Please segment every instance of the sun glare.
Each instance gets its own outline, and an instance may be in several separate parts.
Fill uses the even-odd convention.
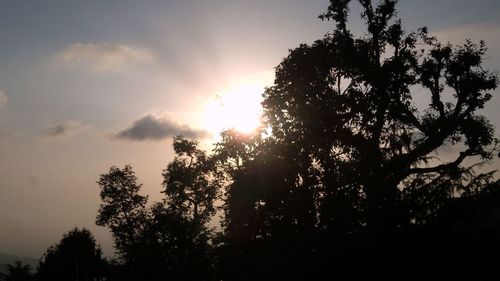
[[[244,133],[250,133],[256,129],[260,124],[260,119],[262,111],[261,106],[263,87],[259,85],[249,84],[242,84],[231,88],[223,92],[214,94],[208,102],[203,119],[203,127],[217,137],[221,131],[233,128]]]

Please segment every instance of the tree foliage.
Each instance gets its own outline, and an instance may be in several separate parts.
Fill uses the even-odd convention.
[[[170,210],[178,213],[188,219],[204,224],[214,215],[215,211],[214,202],[222,185],[216,170],[213,157],[209,157],[204,151],[197,148],[198,144],[196,141],[185,139],[179,136],[174,138],[173,142],[173,146],[176,156],[163,172],[164,181],[163,184],[164,188],[163,193],[166,195],[165,202]]]
[[[494,145],[493,126],[478,112],[491,97],[490,91],[496,88],[497,80],[496,74],[481,67],[486,50],[483,42],[476,44],[469,41],[462,46],[442,45],[423,28],[418,33],[404,33],[400,20],[394,17],[396,1],[380,1],[375,7],[372,1],[360,1],[367,29],[365,36],[355,37],[348,27],[348,1],[331,1],[328,11],[320,17],[337,22],[336,30],[310,45],[302,45],[291,52],[276,69],[276,82],[266,90],[264,104],[265,115],[272,130],[273,140],[294,151],[297,159],[309,162],[322,172],[325,204],[329,197],[354,190],[366,198],[366,223],[374,228],[394,227],[405,222],[392,217],[396,210],[405,179],[412,178],[429,181],[444,174],[459,173],[460,166],[465,159],[474,156],[486,161],[494,157],[488,146]],[[454,160],[440,164],[436,161],[430,161],[435,150],[448,145],[463,147]],[[423,109],[416,106],[415,99],[430,99],[428,107]]]
[[[493,127],[480,111],[491,98],[491,91],[497,87],[497,74],[481,67],[487,50],[483,42],[475,43],[468,41],[462,45],[441,44],[424,28],[408,33],[403,30],[395,9],[397,1],[381,1],[359,0],[366,29],[363,36],[356,36],[350,29],[349,1],[332,0],[326,13],[319,18],[335,22],[334,30],[310,45],[303,44],[292,50],[277,68],[274,85],[266,89],[263,102],[264,118],[271,131],[267,138],[246,139],[231,131],[224,133],[218,151],[225,166],[230,166],[232,180],[226,191],[225,212],[225,235],[228,240],[228,257],[238,254],[244,262],[232,261],[231,266],[249,279],[272,272],[282,279],[277,268],[284,268],[292,276],[300,276],[302,265],[312,265],[326,259],[336,261],[339,274],[357,263],[369,266],[368,275],[376,271],[397,275],[398,270],[382,270],[396,261],[395,257],[403,255],[401,240],[409,239],[419,226],[425,226],[456,198],[476,194],[492,180],[492,173],[477,174],[476,165],[465,167],[466,159],[479,164],[490,161],[498,150]],[[456,153],[451,160],[439,160],[437,150],[451,147]],[[261,256],[269,256],[255,271],[246,265]],[[307,266],[307,276],[314,273],[314,266]],[[402,271],[407,270],[412,257],[407,264],[399,266]],[[428,101],[428,106],[422,106],[422,101]]]
[[[122,169],[115,167],[110,168],[109,173],[101,175],[98,183],[101,190],[100,195],[102,202],[96,220],[96,225],[108,226],[113,234],[116,249],[123,254],[127,254],[134,247],[141,232],[144,227],[146,216],[145,205],[147,201],[147,196],[140,195],[139,191],[142,185],[137,183],[137,179],[131,167],[127,165]]]
[[[66,233],[58,244],[51,246],[40,260],[36,276],[36,279],[41,281],[48,280],[71,280],[94,281],[104,280],[104,274],[106,265],[106,261],[102,257],[102,251],[89,230],[75,228]]]
[[[122,170],[114,167],[100,179],[102,204],[96,223],[109,226],[113,233],[117,249],[124,253],[122,263],[131,272],[127,277],[132,280],[216,280],[306,280],[323,278],[324,274],[337,279],[371,278],[383,280],[414,276],[416,280],[431,276],[445,280],[458,277],[444,270],[465,255],[457,245],[466,244],[467,253],[479,256],[464,275],[492,266],[491,250],[499,247],[491,238],[500,232],[479,213],[493,214],[498,203],[498,182],[494,182],[494,172],[485,172],[478,167],[494,158],[498,150],[493,127],[481,113],[497,85],[497,74],[482,67],[486,49],[484,42],[476,43],[469,41],[462,45],[442,44],[423,27],[413,33],[404,31],[396,12],[396,0],[359,0],[365,28],[363,35],[358,35],[350,29],[350,0],[331,0],[327,10],[320,18],[334,23],[334,30],[311,44],[302,44],[291,51],[276,68],[275,82],[263,94],[264,126],[254,134],[245,134],[232,130],[224,132],[212,155],[200,149],[197,141],[176,137],[173,143],[175,158],[163,171],[163,201],[146,208],[147,198],[138,194],[140,187],[131,168],[127,166]],[[471,249],[478,239],[467,227],[483,232],[486,238],[478,251]],[[223,214],[219,233],[207,226],[215,221],[219,203]],[[469,211],[474,219],[451,215],[462,207]],[[437,157],[442,149],[448,149],[447,159]]]
[[[96,221],[98,225],[108,226],[112,232],[116,247],[119,251],[120,260],[115,266],[118,272],[112,277],[118,280],[211,280],[215,274],[212,240],[213,233],[207,224],[213,217],[216,210],[215,203],[221,184],[217,175],[213,159],[200,149],[197,142],[179,137],[174,138],[173,146],[177,156],[165,169],[163,173],[164,179],[162,192],[165,196],[162,201],[154,203],[148,208],[147,197],[139,194],[142,185],[137,183],[137,179],[131,166],[126,166],[122,169],[112,167],[108,173],[101,175],[99,182],[102,202]]]
[[[7,272],[5,273],[0,273],[0,280],[7,281],[29,281],[33,280],[33,274],[32,270],[30,266],[26,264],[26,265],[22,264],[22,262],[18,261],[17,261],[13,263],[15,264],[7,264]]]

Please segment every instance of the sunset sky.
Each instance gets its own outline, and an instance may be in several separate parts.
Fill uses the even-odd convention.
[[[92,231],[108,256],[113,254],[112,243],[107,229],[95,226],[94,221],[99,204],[98,177],[112,166],[132,165],[151,201],[160,200],[161,171],[173,157],[171,137],[178,134],[199,139],[207,149],[216,138],[216,132],[228,126],[249,130],[256,124],[259,100],[263,87],[273,83],[273,70],[287,54],[289,49],[320,38],[334,26],[331,22],[323,22],[316,17],[327,9],[328,0],[187,0],[143,1],[123,0],[91,1],[55,0],[49,1],[1,0],[0,8],[0,252],[37,258],[65,232],[75,226],[87,227]],[[500,0],[401,0],[398,10],[404,26],[409,32],[424,24],[443,42],[463,43],[465,38],[476,40],[485,39],[489,50],[485,67],[500,70]],[[483,113],[498,127],[500,123],[500,97],[494,97]],[[352,6],[353,30],[359,34],[363,32],[357,4]],[[500,168],[497,162],[487,169]]]

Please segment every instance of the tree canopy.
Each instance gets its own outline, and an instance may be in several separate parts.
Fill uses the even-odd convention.
[[[112,235],[116,252],[113,258],[105,259],[92,234],[86,229],[73,228],[44,253],[34,276],[29,267],[18,263],[8,266],[8,273],[0,275],[2,280],[80,280],[87,281],[190,280],[205,281],[362,279],[379,280],[490,280],[498,267],[500,246],[500,180],[483,166],[499,154],[494,127],[482,113],[498,83],[497,72],[485,69],[486,43],[467,40],[461,45],[440,42],[424,27],[412,32],[404,31],[396,10],[397,0],[359,0],[365,29],[360,35],[351,30],[351,0],[330,0],[327,10],[318,18],[333,25],[333,30],[311,44],[302,44],[291,50],[275,70],[275,81],[263,93],[263,125],[253,133],[243,133],[231,128],[223,132],[212,153],[203,150],[198,141],[179,136],[173,138],[174,159],[162,170],[161,200],[149,202],[132,167],[112,167],[98,178],[101,202],[95,221],[97,225],[108,227]]]
[[[274,84],[265,90],[263,104],[265,125],[272,131],[267,138],[245,139],[233,132],[224,133],[218,152],[232,168],[232,183],[228,186],[225,209],[226,235],[234,245],[236,253],[248,257],[239,265],[249,280],[284,267],[290,276],[300,276],[301,266],[315,264],[327,259],[336,261],[338,273],[361,264],[365,266],[367,275],[384,279],[409,269],[420,256],[416,255],[397,267],[391,264],[402,262],[398,257],[406,256],[404,241],[414,238],[420,227],[428,227],[445,206],[457,199],[476,195],[492,181],[494,172],[481,172],[476,169],[477,164],[490,161],[498,151],[494,128],[480,112],[497,86],[497,72],[485,70],[482,65],[486,52],[485,43],[468,41],[462,45],[442,44],[424,27],[415,32],[405,32],[396,14],[396,1],[379,1],[359,0],[366,29],[360,37],[350,30],[349,1],[331,0],[327,12],[319,17],[335,23],[334,30],[310,45],[304,44],[290,51],[288,56],[277,66]],[[436,152],[445,147],[454,152],[451,160],[439,159]],[[257,273],[245,263],[259,259],[265,260]],[[314,273],[314,266],[308,266],[306,277]]]
[[[111,277],[115,280],[212,280],[215,273],[212,239],[214,233],[208,226],[216,211],[215,203],[221,186],[213,158],[198,148],[198,142],[180,137],[174,137],[173,147],[177,157],[163,170],[164,183],[162,192],[165,196],[162,201],[147,206],[147,196],[139,195],[142,185],[138,183],[132,167],[127,165],[122,169],[113,166],[108,173],[101,175],[99,182],[102,202],[96,220],[97,224],[109,227],[113,235],[115,246],[119,254],[119,260],[115,267],[117,273]]]
[[[390,218],[396,213],[395,206],[409,180],[428,182],[447,175],[463,173],[462,164],[466,158],[475,156],[481,160],[489,160],[494,156],[492,146],[496,144],[493,127],[486,118],[478,112],[491,97],[490,91],[497,87],[496,73],[483,69],[482,64],[486,50],[484,42],[476,44],[469,41],[461,46],[444,45],[429,35],[425,27],[416,32],[404,33],[395,10],[396,1],[381,1],[375,5],[370,1],[359,1],[363,8],[362,16],[368,29],[363,37],[356,37],[349,29],[348,14],[350,1],[331,1],[328,11],[320,18],[335,21],[336,29],[311,45],[302,45],[291,52],[277,68],[275,82],[264,94],[264,115],[272,129],[272,140],[281,145],[288,151],[293,150],[293,156],[307,167],[320,171],[326,198],[345,189],[351,192],[355,189],[366,199],[366,223],[373,228],[395,227],[413,218]],[[461,149],[452,161],[442,163],[433,159],[436,149],[452,145]],[[415,99],[431,101],[426,108],[418,108]]]
[[[96,242],[92,234],[86,229],[82,229],[74,228],[65,234],[59,243],[50,247],[46,252],[40,261],[35,279],[43,281],[48,280],[71,280],[94,281],[104,280],[105,274],[106,262],[103,258],[101,248]]]
[[[351,31],[350,0],[331,0],[327,10],[319,19],[334,23],[333,30],[311,44],[302,44],[291,51],[276,68],[275,82],[263,92],[263,127],[253,134],[244,134],[231,129],[222,133],[213,154],[201,150],[197,141],[175,136],[173,143],[175,157],[163,171],[163,200],[148,207],[131,167],[113,168],[99,179],[102,203],[97,220],[98,224],[110,227],[122,259],[120,264],[132,272],[126,276],[132,280],[186,280],[300,280],[319,279],[326,275],[332,278],[420,279],[432,276],[445,280],[486,275],[496,259],[490,259],[500,244],[491,238],[500,233],[494,213],[498,206],[498,181],[494,180],[494,171],[479,170],[479,166],[493,159],[498,151],[494,127],[481,112],[497,86],[497,73],[482,67],[487,50],[485,43],[468,41],[461,45],[442,44],[423,27],[413,32],[404,31],[396,12],[397,0],[359,0],[365,29],[362,36]],[[474,255],[477,260],[464,263],[468,255]],[[445,158],[440,159],[438,151],[448,150]],[[218,221],[222,223],[219,229],[208,227]],[[461,276],[456,273],[458,264],[462,271]]]

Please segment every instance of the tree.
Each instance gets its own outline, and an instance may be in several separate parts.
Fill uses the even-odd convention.
[[[331,0],[327,12],[319,18],[335,22],[334,30],[311,45],[303,44],[292,50],[277,68],[274,85],[265,89],[263,105],[265,120],[272,132],[269,137],[254,144],[243,141],[233,143],[237,136],[223,137],[219,154],[236,163],[226,202],[226,234],[236,231],[232,241],[244,237],[252,250],[271,241],[280,241],[286,246],[306,245],[305,253],[272,249],[270,261],[288,260],[292,270],[299,270],[297,265],[308,260],[292,258],[313,256],[326,267],[334,264],[338,270],[349,274],[353,268],[363,264],[371,266],[366,273],[383,272],[378,278],[392,278],[413,265],[392,266],[404,250],[400,243],[405,235],[438,214],[440,209],[456,197],[479,191],[491,178],[491,172],[474,177],[474,168],[464,166],[464,160],[480,162],[492,160],[498,149],[493,127],[480,111],[491,98],[491,91],[497,87],[497,74],[482,67],[486,49],[484,42],[476,43],[469,41],[460,46],[439,43],[425,28],[409,33],[404,32],[395,10],[396,0],[377,1],[360,0],[363,19],[366,25],[365,36],[356,36],[349,28],[349,0]],[[435,154],[437,150],[451,146],[460,150],[451,161],[440,161]],[[423,108],[414,101],[428,99],[428,106]],[[264,256],[262,250],[253,257]],[[264,275],[256,272],[255,277]]]
[[[155,203],[149,211],[148,221],[143,233],[139,241],[141,249],[135,262],[134,267],[138,272],[133,272],[139,277],[135,280],[215,280],[216,270],[215,266],[216,262],[213,252],[213,247],[210,242],[212,236],[212,232],[198,222],[188,219],[181,214],[165,206],[164,203]]]
[[[202,225],[210,220],[216,210],[214,206],[214,202],[218,195],[222,184],[215,168],[215,160],[207,155],[203,150],[198,149],[198,142],[185,139],[181,136],[176,136],[173,141],[173,146],[176,156],[163,172],[164,181],[163,183],[164,189],[163,193],[166,195],[165,202],[170,210],[177,212],[186,218],[199,223]]]
[[[288,157],[288,151],[284,150],[271,139],[263,138],[263,131],[252,134],[245,134],[231,129],[222,133],[222,141],[218,143],[215,152],[220,164],[227,174],[228,180],[224,196],[224,233],[219,251],[222,262],[222,269],[225,280],[253,280],[258,279],[297,280],[313,278],[304,272],[313,271],[311,255],[314,251],[315,205],[312,190],[314,183],[314,172],[310,177],[296,178],[300,166],[296,160]]]
[[[7,264],[7,273],[0,273],[0,280],[9,281],[28,281],[33,280],[33,274],[29,265],[23,265],[21,261],[16,261],[13,265],[11,264]]]
[[[360,0],[367,29],[365,36],[356,38],[350,30],[348,24],[349,1],[332,0],[327,12],[319,17],[336,22],[335,30],[311,45],[302,45],[291,52],[277,68],[274,85],[266,89],[263,106],[274,140],[296,153],[296,158],[313,163],[322,172],[322,209],[333,210],[327,205],[354,190],[366,204],[361,206],[371,236],[376,240],[388,238],[412,219],[398,208],[402,190],[410,179],[428,182],[444,175],[462,173],[461,166],[464,160],[473,157],[488,161],[495,154],[489,147],[495,144],[493,126],[478,112],[491,97],[490,91],[497,87],[496,73],[483,69],[482,63],[486,50],[484,42],[477,44],[468,41],[462,46],[443,45],[427,34],[427,28],[421,28],[418,33],[404,33],[400,20],[395,17],[397,1],[385,0],[375,5],[369,0]],[[432,160],[434,151],[448,145],[463,148],[452,161],[441,163]],[[428,108],[420,109],[415,104],[415,100],[427,95],[430,101]],[[332,213],[325,217],[321,223],[330,224],[329,219],[336,216]]]
[[[93,235],[86,229],[81,229],[76,228],[66,233],[58,244],[51,246],[40,260],[36,276],[37,280],[62,280],[70,280],[95,281],[104,280],[104,273],[106,262],[102,257],[102,252],[99,245],[97,245]]]
[[[350,30],[348,21],[350,0],[331,0],[327,11],[319,18],[335,22],[334,30],[310,45],[303,44],[292,50],[277,68],[274,85],[265,89],[263,105],[265,125],[272,134],[245,135],[232,130],[223,133],[213,156],[198,148],[198,142],[176,137],[173,144],[176,156],[163,172],[164,201],[145,208],[147,197],[138,194],[140,187],[130,166],[120,169],[114,167],[99,179],[102,203],[96,223],[110,227],[122,259],[120,265],[125,273],[122,279],[143,280],[311,280],[323,278],[352,279],[400,280],[432,276],[444,280],[457,277],[448,266],[456,262],[472,278],[479,268],[488,268],[481,276],[490,273],[494,251],[472,263],[464,263],[460,245],[465,242],[468,253],[481,254],[473,249],[478,237],[475,229],[497,238],[498,229],[490,230],[493,215],[498,209],[498,182],[492,184],[493,172],[477,174],[477,166],[492,159],[498,150],[493,127],[480,111],[491,98],[490,92],[497,87],[497,74],[481,67],[486,51],[485,43],[468,42],[460,46],[440,43],[423,28],[409,34],[402,30],[401,22],[396,16],[396,0],[359,0],[366,28],[365,35],[357,36]],[[222,234],[217,236],[208,226],[217,212],[216,201],[220,198],[223,202]],[[459,150],[452,160],[441,161],[435,152],[448,146]],[[453,217],[463,206],[483,221],[478,227],[471,223],[469,214]],[[494,239],[485,239],[480,248],[500,249]],[[417,106],[422,99],[428,99],[428,106]],[[466,159],[475,162],[473,166],[465,166]]]
[[[109,173],[101,175],[99,182],[102,202],[96,221],[98,225],[108,226],[112,232],[116,247],[120,254],[120,261],[112,267],[117,270],[112,277],[121,280],[212,280],[215,274],[215,260],[211,243],[212,233],[207,224],[214,216],[216,209],[215,204],[221,184],[217,175],[213,159],[200,149],[196,141],[188,140],[179,136],[174,138],[173,146],[177,155],[163,172],[164,180],[163,184],[165,197],[161,202],[154,203],[151,207],[146,207],[147,197],[139,195],[141,185],[137,183],[137,179],[131,167],[126,165],[124,169],[111,167]]]
[[[138,193],[142,185],[137,183],[137,179],[131,166],[127,165],[122,169],[115,167],[111,167],[108,173],[101,175],[98,183],[101,189],[100,194],[102,202],[96,220],[96,224],[102,226],[108,226],[111,230],[116,248],[125,260],[127,255],[133,256],[134,250],[138,247],[137,242],[145,223],[146,217],[146,210],[145,205],[147,201],[147,196],[143,196]]]
[[[213,220],[216,211],[215,200],[218,199],[223,182],[216,165],[216,159],[197,147],[198,141],[185,139],[181,135],[173,138],[173,147],[176,155],[163,172],[164,179],[163,183],[165,198],[163,204],[157,204],[152,210],[154,224],[151,229],[155,234],[151,237],[156,237],[157,241],[161,241],[162,247],[168,254],[171,280],[209,280],[214,277],[216,263],[212,243],[213,231],[206,225]]]

